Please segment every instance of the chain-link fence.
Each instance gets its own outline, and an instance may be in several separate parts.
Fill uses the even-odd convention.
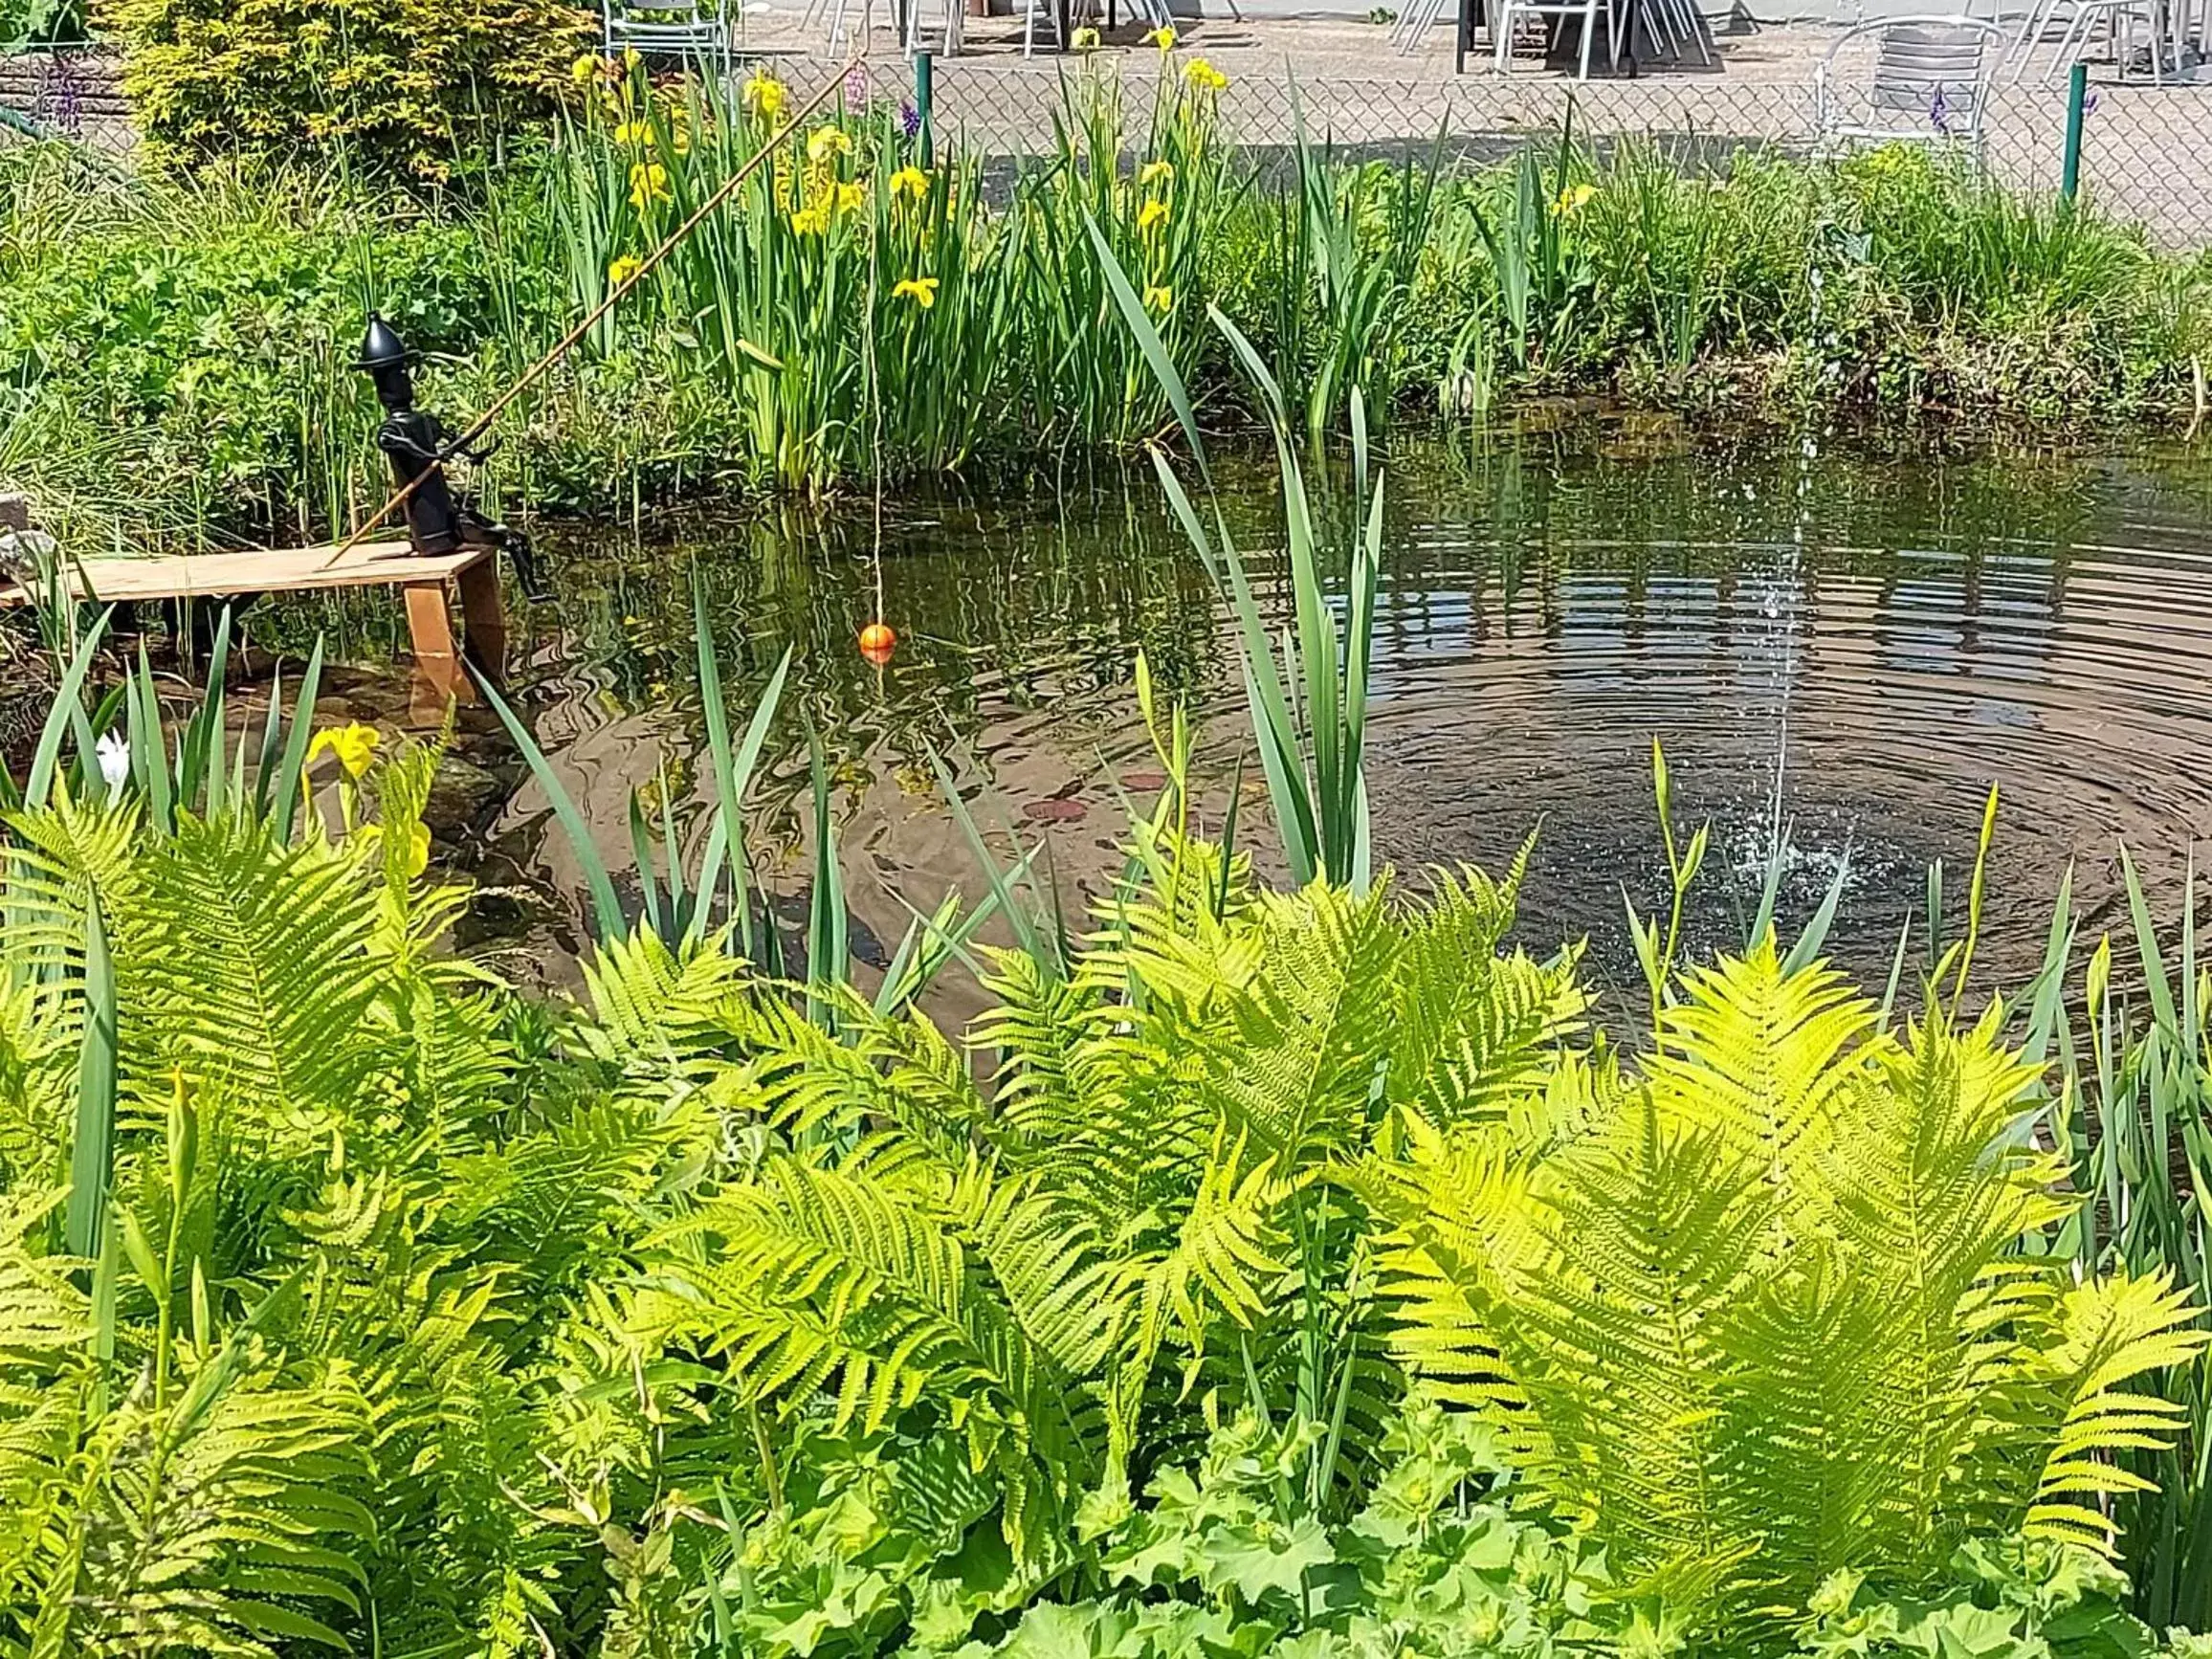
[[[1457,77],[1240,77],[1219,95],[1225,131],[1264,163],[1272,150],[1287,153],[1300,133],[1355,156],[1390,155],[1442,140],[1449,154],[1481,163],[1502,159],[1532,140],[1555,136],[1571,117],[1575,131],[1599,147],[1625,135],[1655,142],[1688,165],[1710,165],[1745,146],[1808,155],[1819,147],[1811,81],[1730,80],[1724,76],[1666,76],[1576,83],[1555,75],[1498,76],[1487,68]],[[2161,246],[2193,250],[2212,243],[2212,84],[2093,86],[2085,116],[2080,178],[2082,192],[2107,214],[2141,222]],[[1050,147],[1062,92],[1058,78],[977,58],[936,65],[934,109],[937,126],[998,154],[1036,153]],[[2017,189],[2048,193],[2060,187],[2068,111],[2064,89],[2001,83],[1989,90],[1980,115],[1979,151],[1992,176]],[[1132,77],[1125,95],[1148,99],[1152,89]],[[1968,123],[1955,109],[1947,124],[1958,134]]]
[[[1576,131],[1599,146],[1627,134],[1658,143],[1688,165],[1709,165],[1744,146],[1808,155],[1817,145],[1811,62],[1757,78],[1733,77],[1723,50],[1716,69],[1576,83],[1556,74],[1527,71],[1501,77],[1486,61],[1462,77],[1433,69],[1364,76],[1299,66],[1294,55],[1270,70],[1237,73],[1219,96],[1223,128],[1261,167],[1288,157],[1300,132],[1348,157],[1389,156],[1440,141],[1451,157],[1492,163],[1559,130],[1571,115]],[[2142,223],[2159,245],[2190,251],[2212,244],[2212,84],[2105,84],[2092,87],[2084,124],[2080,188],[2103,212]],[[1050,152],[1068,76],[1099,73],[1095,60],[993,53],[936,59],[931,112],[936,131],[1003,159]],[[83,51],[0,56],[0,104],[33,127],[115,150],[128,146],[131,133],[112,57]],[[2065,160],[2066,92],[2030,81],[2015,85],[2002,71],[1980,112],[1979,150],[1993,176],[2018,190],[2055,191]],[[1156,92],[1157,60],[1147,53],[1110,55],[1131,110],[1142,110]],[[914,66],[895,55],[871,59],[864,76],[874,96],[912,96]],[[810,87],[839,69],[828,56],[778,54],[775,70],[796,86]],[[1964,118],[1954,109],[1947,123],[1957,131]],[[1846,61],[1838,74],[1857,74],[1862,66]]]

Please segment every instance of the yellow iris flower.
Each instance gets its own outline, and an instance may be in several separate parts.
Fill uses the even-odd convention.
[[[355,721],[343,727],[327,728],[316,734],[308,753],[307,763],[310,767],[324,752],[334,755],[349,778],[358,780],[365,773],[373,760],[381,736],[375,728]]]
[[[1143,293],[1142,301],[1145,308],[1164,314],[1173,308],[1172,291],[1165,286],[1148,285]]]
[[[834,126],[822,126],[809,133],[807,144],[807,155],[810,163],[820,165],[832,155],[849,154],[852,147],[851,138],[841,129]]]
[[[824,200],[791,213],[789,221],[792,229],[800,234],[825,234],[830,227],[830,204]]]
[[[896,283],[892,291],[894,299],[906,298],[913,299],[921,309],[926,310],[934,306],[940,279],[932,276],[916,278],[903,279]]]
[[[1172,164],[1164,160],[1153,160],[1145,164],[1140,170],[1139,180],[1139,186],[1148,188],[1157,183],[1164,182],[1172,184],[1175,178],[1175,169]]]
[[[1203,57],[1194,57],[1184,65],[1182,73],[1185,82],[1195,90],[1208,93],[1221,91],[1228,85],[1228,77]]]
[[[1140,233],[1150,233],[1156,226],[1170,218],[1170,209],[1166,202],[1158,198],[1147,199],[1137,216],[1137,228]]]
[[[633,208],[641,211],[652,202],[673,199],[668,185],[667,169],[661,164],[641,162],[633,165],[630,170],[630,199]]]
[[[594,55],[586,54],[576,57],[571,66],[572,78],[579,84],[588,82],[599,70],[600,61]]]
[[[787,88],[782,81],[763,74],[756,73],[745,83],[742,96],[744,105],[765,122],[774,123],[785,106],[787,97]]]
[[[1095,27],[1084,26],[1076,29],[1073,33],[1072,44],[1074,50],[1086,52],[1097,49],[1101,38],[1098,31]]]
[[[1162,25],[1144,37],[1156,45],[1163,55],[1171,52],[1176,45],[1178,36],[1174,27]]]
[[[927,196],[929,186],[929,176],[920,169],[910,165],[897,169],[889,180],[890,192],[895,201],[903,195],[909,195],[918,202]]]
[[[840,212],[852,212],[860,209],[866,198],[866,189],[860,182],[848,182],[837,185],[835,203],[836,210]]]
[[[614,260],[608,267],[608,277],[610,286],[620,286],[634,277],[642,268],[642,261],[633,256],[624,255]]]
[[[1563,188],[1552,205],[1553,217],[1566,218],[1578,211],[1597,193],[1596,187],[1586,182]]]

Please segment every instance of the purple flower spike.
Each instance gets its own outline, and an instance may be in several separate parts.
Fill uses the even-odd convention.
[[[844,85],[844,100],[848,111],[855,115],[864,113],[869,100],[870,84],[866,64],[855,63],[846,76]]]
[[[1938,83],[1935,89],[1930,108],[1931,121],[1934,130],[1939,133],[1947,132],[1949,111],[1942,85]]]
[[[918,134],[920,123],[919,110],[911,100],[901,99],[899,105],[899,124],[903,136],[911,140]]]

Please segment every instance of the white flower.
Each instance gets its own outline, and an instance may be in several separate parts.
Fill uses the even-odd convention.
[[[127,740],[119,733],[111,731],[100,737],[95,745],[97,762],[111,796],[118,792],[130,772],[130,748]]]

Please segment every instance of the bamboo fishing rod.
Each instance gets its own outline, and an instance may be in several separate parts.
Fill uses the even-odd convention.
[[[334,548],[321,567],[326,570],[384,524],[394,511],[404,506],[427,478],[445,470],[448,461],[484,434],[502,412],[547,372],[670,254],[765,162],[836,92],[864,58],[859,51],[787,119],[772,138],[705,199],[624,278],[612,286],[601,301],[484,409],[464,432],[442,447],[442,451]]]

